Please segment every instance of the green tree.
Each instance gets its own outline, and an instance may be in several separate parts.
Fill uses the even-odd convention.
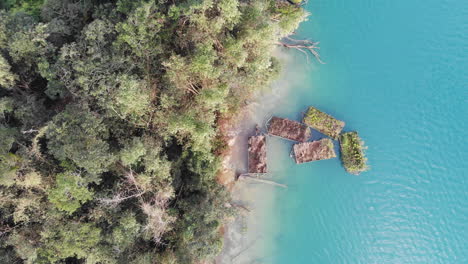
[[[38,250],[38,263],[54,263],[61,259],[65,259],[69,257],[75,257],[79,259],[84,259],[94,248],[98,246],[100,239],[101,230],[89,223],[73,222],[66,222],[61,224],[51,225],[49,224],[45,230],[41,234],[41,240],[44,244],[44,246]]]
[[[11,70],[11,66],[8,63],[5,58],[0,55],[0,86],[9,89],[14,83],[16,78],[18,78],[9,70]]]
[[[47,147],[50,153],[54,155],[57,159],[64,161],[68,159],[74,162],[77,166],[85,169],[91,173],[101,173],[108,170],[108,166],[115,160],[115,156],[110,152],[110,148],[107,141],[109,133],[99,114],[90,112],[87,107],[79,107],[75,105],[70,105],[61,113],[55,116],[47,131],[46,136],[48,140]]]
[[[112,232],[111,240],[113,244],[119,247],[119,251],[123,251],[131,246],[136,240],[142,229],[141,224],[137,220],[134,213],[128,213],[123,216],[119,219],[119,223]]]
[[[273,55],[274,48],[285,43],[282,38],[292,33],[307,14],[298,5],[276,0],[188,0],[177,1],[109,0],[44,0],[10,0],[1,2],[0,19],[0,237],[0,263],[87,263],[112,264],[116,263],[149,264],[200,263],[217,255],[222,246],[221,224],[234,211],[224,205],[230,201],[229,193],[215,181],[222,160],[217,156],[222,140],[220,121],[233,117],[255,91],[267,86],[278,74],[280,65]]]
[[[51,203],[57,208],[70,214],[71,214],[81,207],[82,204],[93,199],[93,192],[89,190],[85,181],[79,174],[70,172],[64,172],[56,175],[56,180],[55,187],[51,189],[48,194],[48,198]]]
[[[17,12],[25,12],[39,18],[40,13],[40,10],[44,1],[45,0],[6,0],[1,2],[0,3],[0,9],[5,9],[9,10],[14,13]]]

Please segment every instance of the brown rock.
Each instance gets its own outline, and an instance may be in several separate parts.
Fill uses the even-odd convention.
[[[327,138],[325,138],[317,141],[295,144],[293,148],[296,161],[297,164],[313,161],[328,159],[336,157],[333,141]]]
[[[267,171],[266,145],[266,137],[262,135],[260,136],[253,136],[249,138],[248,145],[249,143],[248,152],[248,173],[266,173]]]
[[[277,117],[273,117],[268,124],[268,133],[272,135],[277,136],[294,141],[303,142],[307,141],[311,136],[311,132],[310,128],[306,125],[299,122],[287,119]]]
[[[235,181],[235,175],[234,171],[226,169],[224,169],[219,171],[216,178],[218,183],[225,186],[229,188]]]

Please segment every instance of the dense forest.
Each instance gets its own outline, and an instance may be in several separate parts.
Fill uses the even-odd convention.
[[[218,151],[224,144],[216,123],[222,118],[233,116],[255,90],[266,86],[277,76],[280,65],[271,54],[279,40],[292,33],[307,14],[293,1],[265,0],[156,0],[148,1],[126,0],[3,0],[0,7],[0,263],[198,263],[218,255],[223,243],[220,227],[227,216],[234,213],[229,206],[229,193],[216,182],[216,174],[220,166]]]

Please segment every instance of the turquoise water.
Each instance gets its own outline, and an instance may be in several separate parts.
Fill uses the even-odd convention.
[[[303,73],[304,80],[292,86],[294,93],[287,96],[274,114],[299,120],[300,112],[312,104],[346,122],[345,130],[357,130],[369,147],[367,153],[372,170],[359,176],[347,175],[337,159],[299,165],[295,165],[289,157],[291,144],[277,139],[270,139],[270,167],[290,189],[277,191],[274,210],[271,214],[272,230],[268,236],[272,248],[260,262],[285,264],[306,263],[330,264],[359,263],[403,263],[407,264],[420,263],[468,263],[468,4],[467,0],[386,0],[313,0],[305,7],[313,14],[298,32],[299,38],[310,37],[320,42],[322,58],[327,64],[307,63],[300,53],[295,53],[294,71]],[[315,138],[323,137],[316,132]]]

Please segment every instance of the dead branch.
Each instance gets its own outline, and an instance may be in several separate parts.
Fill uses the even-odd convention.
[[[38,132],[40,131],[35,129],[29,129],[31,130],[21,131],[22,134],[28,134]]]
[[[32,143],[30,153],[40,160],[47,163],[47,164],[51,164],[48,160],[43,157],[40,150],[39,139],[44,136],[48,128],[48,126],[46,125],[38,130],[36,136],[32,139]]]
[[[145,231],[149,233],[152,237],[154,242],[158,244],[162,243],[162,238],[163,234],[170,230],[172,223],[174,223],[176,219],[174,216],[172,216],[167,212],[168,204],[171,198],[173,198],[173,193],[172,189],[170,190],[164,190],[160,191],[154,195],[150,202],[143,202],[139,205],[143,212],[147,217],[147,223],[144,228]]]
[[[268,126],[270,122],[273,117],[272,114],[267,120],[264,125],[264,126],[267,130],[268,132],[268,127],[270,126]]]
[[[0,236],[1,238],[4,234],[5,235],[13,230],[13,228],[7,228],[0,230]]]
[[[297,7],[299,7],[307,4],[308,2],[308,0],[303,0],[297,3],[292,1],[293,0],[286,0],[287,3],[288,1],[288,3]]]
[[[289,40],[289,42],[278,42],[275,44],[287,48],[295,49],[305,54],[306,56],[307,61],[309,61],[309,53],[313,55],[317,60],[320,64],[325,64],[321,59],[317,49],[321,49],[318,46],[319,42],[314,42],[307,40],[298,40],[288,37],[287,36],[286,40]]]
[[[133,169],[129,169],[125,174],[125,185],[110,198],[102,198],[98,200],[103,204],[109,206],[114,207],[126,200],[133,198],[137,198],[140,197],[146,193],[146,191],[140,189],[134,175]]]
[[[188,82],[189,87],[188,85],[187,90],[191,92],[196,95],[200,94],[199,93],[199,92],[193,84],[194,83]]]
[[[114,207],[129,199],[138,198],[138,202],[141,210],[146,216],[146,224],[143,229],[152,237],[154,242],[158,244],[162,244],[162,236],[169,230],[176,219],[175,217],[169,214],[168,209],[169,202],[174,196],[174,191],[170,185],[160,187],[157,192],[149,192],[138,182],[134,172],[131,168],[127,168],[120,163],[118,163],[119,168],[123,173],[125,177],[122,185],[118,191],[110,198],[103,198],[99,199],[99,202],[104,205]]]
[[[20,224],[22,223],[18,224],[14,226],[0,226],[0,237],[1,237],[9,233],[21,225],[23,224]]]
[[[238,180],[250,179],[251,180],[258,182],[272,185],[284,188],[287,188],[287,185],[282,184],[269,180],[262,179],[257,177],[251,176],[248,174],[241,174],[240,176],[239,174]]]
[[[135,178],[134,175],[134,174],[132,169],[128,169],[130,170],[126,173],[125,177],[128,183],[129,183],[135,187],[135,189],[136,189],[141,192],[140,187],[139,189],[138,183]]]
[[[116,194],[111,198],[103,198],[99,199],[99,202],[108,206],[114,207],[126,200],[133,198],[135,198],[140,197],[146,193],[147,192],[134,193],[136,194],[129,195],[125,195],[125,193],[119,192]]]

